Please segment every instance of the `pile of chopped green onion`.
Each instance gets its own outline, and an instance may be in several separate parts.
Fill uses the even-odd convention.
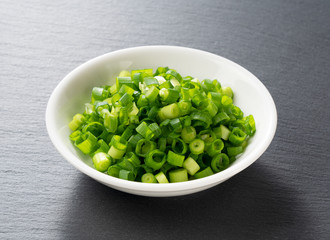
[[[189,76],[183,77],[176,71],[167,67],[158,67],[154,74],[153,69],[126,71],[120,72],[115,84],[92,88],[91,102],[85,104],[85,110],[83,114],[77,113],[69,124],[71,131],[70,138],[74,145],[83,153],[88,155],[92,158],[95,169],[121,179],[151,183],[166,183],[181,182],[206,177],[226,169],[246,147],[249,139],[256,131],[253,115],[245,116],[239,107],[233,105],[233,93],[230,87],[223,88],[217,80],[205,79],[201,81]]]

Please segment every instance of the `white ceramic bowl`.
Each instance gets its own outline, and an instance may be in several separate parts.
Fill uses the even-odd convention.
[[[223,182],[248,167],[262,155],[273,139],[277,124],[277,114],[274,102],[266,87],[252,74],[242,67],[227,59],[204,51],[188,48],[172,46],[145,46],[120,50],[97,57],[79,66],[65,77],[54,90],[48,102],[46,113],[46,124],[49,135],[53,143],[62,156],[83,173],[104,184],[115,189],[129,193],[138,195],[163,197],[189,194],[204,190]],[[188,75],[202,79],[206,78],[219,80],[223,86],[230,86],[235,93],[234,103],[241,108],[245,115],[252,114],[255,119],[257,131],[251,139],[244,153],[227,169],[221,172],[205,178],[186,182],[163,184],[149,184],[118,179],[97,171],[93,168],[91,159],[78,151],[69,140],[70,131],[68,125],[74,114],[84,111],[84,103],[89,102],[91,90],[94,86],[111,85],[121,70],[129,70],[147,68],[155,69],[160,66],[167,66],[176,70],[184,76]]]

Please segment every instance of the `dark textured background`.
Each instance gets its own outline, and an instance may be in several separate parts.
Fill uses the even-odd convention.
[[[279,1],[265,0],[185,1],[181,0],[153,1],[20,1],[0,0],[0,148],[0,239],[205,239],[330,239],[330,92],[330,1]],[[164,198],[148,198],[125,194],[101,185],[78,171],[60,156],[51,143],[46,131],[44,118],[47,101],[53,89],[66,74],[80,64],[94,57],[112,51],[129,47],[156,44],[177,45],[201,49],[229,58],[251,71],[263,82],[273,96],[278,112],[278,127],[276,135],[269,148],[255,164],[226,182],[206,191],[182,197]]]

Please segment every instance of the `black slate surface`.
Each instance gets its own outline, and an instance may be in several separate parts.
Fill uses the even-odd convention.
[[[171,1],[77,1],[17,1],[1,0],[0,5],[0,139],[0,239],[238,239],[330,239],[330,156],[329,152],[330,134],[330,1],[260,1],[241,1],[237,0],[217,1]],[[175,45],[202,49],[231,59],[254,73],[265,85],[273,96],[278,112],[278,130],[269,148],[255,164],[226,182],[206,191],[182,197],[164,198],[150,198],[131,195],[105,187],[76,170],[60,156],[51,143],[46,131],[44,118],[47,101],[54,88],[65,75],[78,65],[94,57],[112,51],[129,47],[154,44]]]

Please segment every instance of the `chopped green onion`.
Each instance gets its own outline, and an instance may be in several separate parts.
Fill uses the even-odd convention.
[[[98,145],[97,143],[97,139],[92,133],[88,132],[82,136],[81,143],[80,141],[76,141],[75,143],[76,147],[77,147],[85,154],[91,154],[95,149]]]
[[[146,173],[141,177],[141,181],[145,183],[157,183],[157,180],[155,176],[151,173]]]
[[[158,124],[155,122],[153,123],[148,126],[149,128],[153,133],[155,138],[157,138],[161,135],[162,131]]]
[[[85,121],[85,117],[81,114],[76,114],[73,118],[73,119],[69,124],[69,128],[73,131],[77,130],[84,122]]]
[[[189,148],[191,152],[192,153],[198,155],[202,153],[203,153],[205,145],[203,140],[199,139],[195,139],[189,144]]]
[[[116,165],[113,165],[109,167],[107,172],[109,173],[107,174],[113,177],[119,178],[119,173],[121,169],[120,167]]]
[[[159,117],[161,121],[163,121],[167,119],[173,119],[179,117],[180,113],[180,110],[177,103],[173,103],[173,104],[168,105],[160,109],[159,113]]]
[[[213,156],[220,153],[223,148],[224,148],[224,144],[222,140],[218,139],[217,139],[212,142],[208,144],[206,150],[209,156]]]
[[[177,154],[172,151],[169,151],[167,157],[167,162],[172,165],[180,167],[182,167],[183,163],[185,157],[182,155]]]
[[[111,159],[109,155],[103,152],[99,152],[95,154],[92,159],[95,169],[101,172],[107,171],[107,170],[111,164]]]
[[[169,182],[166,176],[163,172],[160,172],[156,174],[155,177],[157,179],[158,183],[169,183]]]
[[[174,152],[178,154],[184,154],[186,153],[188,149],[187,145],[183,140],[179,138],[174,138],[172,144],[172,148],[173,152]]]
[[[238,146],[236,147],[227,147],[227,152],[229,157],[235,156],[243,152],[243,150],[244,150],[242,146]]]
[[[138,156],[145,157],[149,154],[148,153],[157,148],[155,147],[157,146],[155,142],[144,139],[140,139],[142,140],[139,140],[136,146],[135,151]]]
[[[136,131],[146,139],[149,140],[153,138],[155,134],[152,131],[145,122],[142,122],[136,129]]]
[[[166,150],[166,146],[167,142],[166,138],[162,138],[164,137],[158,139],[158,148],[159,150],[164,152]]]
[[[219,154],[218,154],[213,157],[211,163],[212,170],[215,172],[219,172],[225,169],[229,166],[229,159],[227,155],[223,153]]]
[[[187,170],[183,168],[178,168],[180,169],[176,169],[169,172],[169,178],[171,183],[178,182],[188,181],[188,174]]]
[[[159,95],[162,101],[168,103],[168,104],[175,103],[179,97],[180,95],[178,90],[169,88],[163,88],[159,91]]]
[[[223,87],[217,80],[205,79],[201,81],[191,76],[181,76],[176,70],[165,67],[158,67],[154,74],[152,69],[124,70],[119,73],[115,80],[115,84],[96,87],[92,89],[90,102],[85,104],[84,113],[74,115],[68,126],[72,132],[69,137],[73,143],[82,153],[87,154],[91,157],[96,170],[104,172],[111,176],[127,180],[154,183],[181,182],[208,176],[225,169],[242,153],[247,146],[249,140],[254,134],[256,130],[256,124],[252,115],[245,116],[241,109],[233,103],[233,90],[229,87]]]
[[[234,128],[230,134],[228,140],[229,138],[229,141],[235,145],[239,145],[243,143],[246,138],[247,134],[240,129],[238,128]]]
[[[181,137],[184,142],[189,143],[193,141],[196,137],[196,132],[195,128],[191,126],[186,126],[188,127],[183,128],[181,132]]]
[[[135,179],[135,174],[131,171],[123,169],[122,168],[119,172],[119,178],[122,179],[132,181],[136,180]]]
[[[145,164],[150,167],[154,169],[152,170],[159,170],[163,165],[166,161],[166,154],[163,152],[159,150],[155,149],[155,150],[150,151],[147,155],[145,159]]]
[[[194,178],[199,179],[199,178],[203,178],[208,176],[213,175],[213,171],[212,171],[211,167],[209,167],[205,168],[205,169],[198,172],[194,175]]]
[[[185,168],[190,175],[194,175],[196,172],[200,170],[200,167],[194,159],[190,157],[188,157],[183,163],[183,168]]]
[[[153,103],[157,98],[158,97],[159,89],[157,87],[153,86],[146,92],[146,98],[148,99],[149,103]]]
[[[222,125],[220,125],[221,133],[221,138],[224,140],[228,140],[229,136],[231,132],[226,126]]]

